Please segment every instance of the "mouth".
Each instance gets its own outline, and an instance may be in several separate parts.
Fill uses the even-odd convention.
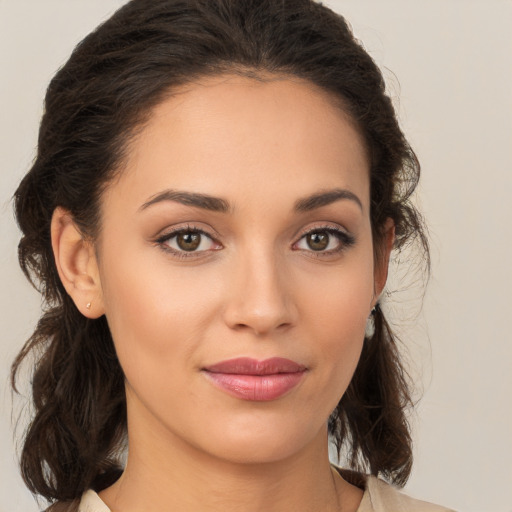
[[[261,361],[250,358],[238,358],[220,362],[202,369],[202,371],[212,384],[234,397],[251,401],[269,401],[277,399],[285,395],[298,385],[307,370],[305,366],[288,359],[275,357]]]

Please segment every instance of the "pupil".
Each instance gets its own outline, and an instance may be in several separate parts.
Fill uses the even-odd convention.
[[[180,249],[187,251],[192,251],[198,248],[200,244],[200,234],[188,232],[189,233],[182,233],[178,235],[177,239],[177,243]]]
[[[324,250],[328,246],[329,240],[328,234],[324,232],[311,233],[313,234],[308,235],[307,242],[309,247],[313,250],[317,251]]]

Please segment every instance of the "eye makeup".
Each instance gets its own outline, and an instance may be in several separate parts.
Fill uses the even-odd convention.
[[[181,259],[190,258],[199,258],[211,255],[213,251],[217,251],[224,248],[221,242],[213,235],[204,229],[191,224],[186,224],[166,231],[153,241],[160,249],[173,256]],[[342,229],[331,224],[312,226],[301,234],[298,240],[291,245],[292,250],[303,252],[315,257],[332,257],[341,253],[353,246],[356,242],[355,236]]]
[[[332,225],[325,225],[323,226],[316,226],[312,227],[302,234],[297,242],[292,246],[294,250],[299,250],[312,253],[316,257],[327,257],[341,253],[353,246],[356,242],[355,236],[339,228]]]
[[[197,258],[203,256],[208,253],[222,249],[224,247],[209,233],[201,228],[189,224],[175,228],[168,231],[161,235],[155,240],[155,244],[164,251],[178,258]]]

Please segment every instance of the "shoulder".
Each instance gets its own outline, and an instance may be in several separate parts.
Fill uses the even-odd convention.
[[[454,512],[452,509],[415,499],[404,493],[394,486],[374,476],[365,476],[337,468],[344,478],[354,484],[364,489],[364,495],[357,512]],[[111,512],[95,491],[90,490],[82,495],[81,501],[54,503],[46,512]]]
[[[363,498],[357,512],[455,512],[448,508],[412,498],[403,492],[398,488],[374,476],[362,474],[333,465],[333,466],[345,480],[363,490],[364,492]]]
[[[364,497],[358,512],[454,512],[453,510],[437,505],[412,498],[395,487],[373,476],[368,476],[366,482],[366,488]]]
[[[100,498],[98,494],[92,490],[89,490],[82,495],[81,499],[70,502],[57,502],[50,506],[45,512],[110,512],[110,510]]]
[[[79,500],[75,500],[70,502],[64,502],[60,501],[53,504],[44,511],[47,512],[78,512]]]

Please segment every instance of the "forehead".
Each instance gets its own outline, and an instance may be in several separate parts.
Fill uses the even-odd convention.
[[[284,75],[265,75],[262,80],[234,75],[222,75],[203,79],[175,90],[153,110],[147,122],[130,144],[118,185],[127,189],[122,192],[127,198],[130,186],[140,196],[148,197],[166,188],[189,190],[219,196],[242,195],[249,196],[261,193],[268,195],[283,193],[283,187],[290,196],[305,196],[313,190],[344,186],[361,195],[361,200],[365,203],[369,185],[368,163],[362,139],[350,117],[340,107],[341,101],[333,95],[305,80]]]

